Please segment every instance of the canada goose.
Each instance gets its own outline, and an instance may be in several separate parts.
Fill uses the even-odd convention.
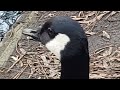
[[[50,19],[46,22],[45,22],[41,28],[42,29],[38,29],[36,32],[31,29],[26,33],[23,33],[30,36],[34,39],[41,42],[52,52],[61,60],[61,79],[89,79],[89,56],[88,45],[88,41],[85,33],[83,29],[78,22],[74,20],[69,17],[65,16],[57,16]],[[29,35],[28,33],[29,31]]]

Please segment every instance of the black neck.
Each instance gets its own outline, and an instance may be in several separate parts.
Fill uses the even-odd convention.
[[[89,79],[89,58],[86,54],[86,56],[82,55],[84,56],[76,56],[70,59],[66,60],[67,59],[63,60],[65,59],[61,60],[61,79]]]
[[[89,79],[89,56],[88,49],[82,45],[78,47],[81,47],[79,48],[75,48],[75,46],[71,47],[73,48],[69,47],[71,45],[68,45],[66,49],[63,51],[61,53],[63,57],[61,57],[61,79]],[[68,53],[71,52],[73,53]]]

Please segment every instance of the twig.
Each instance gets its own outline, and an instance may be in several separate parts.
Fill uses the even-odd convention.
[[[28,79],[29,77],[30,79],[33,74],[34,72],[31,68],[31,72],[29,76],[28,75]]]
[[[16,52],[20,55],[21,55],[19,51],[18,50],[18,43],[16,43]]]
[[[11,69],[12,68],[13,68],[15,64],[16,64],[22,59],[25,54],[23,55],[21,55],[19,59],[15,62],[13,64],[7,71],[8,73]]]
[[[21,71],[13,69],[11,69],[12,71],[21,72]],[[32,73],[26,72],[23,73],[27,74],[31,74]],[[6,71],[4,70],[0,70],[1,73]],[[8,69],[10,68],[4,67],[2,68],[7,69]]]
[[[105,47],[99,48],[93,52],[90,56],[90,57],[94,55],[95,55],[96,52],[100,50],[104,49],[108,47],[113,47],[115,45],[106,45]],[[100,52],[99,51],[99,53],[100,53]]]
[[[106,20],[111,16],[115,15],[117,12],[113,11],[104,19]]]
[[[17,75],[12,78],[14,79],[18,79],[20,76],[28,66],[27,64],[23,69],[22,67],[22,69]]]
[[[40,64],[39,64],[42,69],[43,73],[44,73],[46,78],[48,79],[48,76],[47,76],[45,71],[39,60],[38,60]]]
[[[83,11],[80,11],[78,15],[79,18],[81,15],[81,13],[83,17]]]

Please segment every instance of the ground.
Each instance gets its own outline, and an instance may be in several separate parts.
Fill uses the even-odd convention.
[[[120,33],[119,28],[120,30],[120,14],[119,12],[115,12],[113,11],[109,12],[89,11],[84,12],[76,11],[41,11],[37,12],[38,15],[29,26],[29,28],[33,28],[34,29],[41,25],[48,19],[51,17],[60,15],[65,16],[69,16],[76,20],[81,24],[85,31],[88,37],[89,46],[90,58],[90,79],[101,79],[99,78],[106,79],[108,78],[113,79],[120,78],[120,74],[119,76],[120,70],[120,42],[119,44],[120,39],[119,35]],[[1,69],[0,78],[9,79],[7,78],[14,79],[33,79],[31,78],[40,79],[59,79],[60,77],[60,61],[50,52],[39,42],[33,41],[29,39],[29,37],[23,35],[19,42],[18,43],[16,48],[13,53],[10,57],[4,69]]]

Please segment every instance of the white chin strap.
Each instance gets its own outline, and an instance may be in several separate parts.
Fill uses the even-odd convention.
[[[61,59],[60,51],[61,53],[62,49],[63,51],[68,42],[70,42],[70,38],[65,34],[63,34],[59,33],[59,34],[55,36],[56,37],[47,43],[46,44],[45,46],[53,53],[55,54],[58,59]]]

